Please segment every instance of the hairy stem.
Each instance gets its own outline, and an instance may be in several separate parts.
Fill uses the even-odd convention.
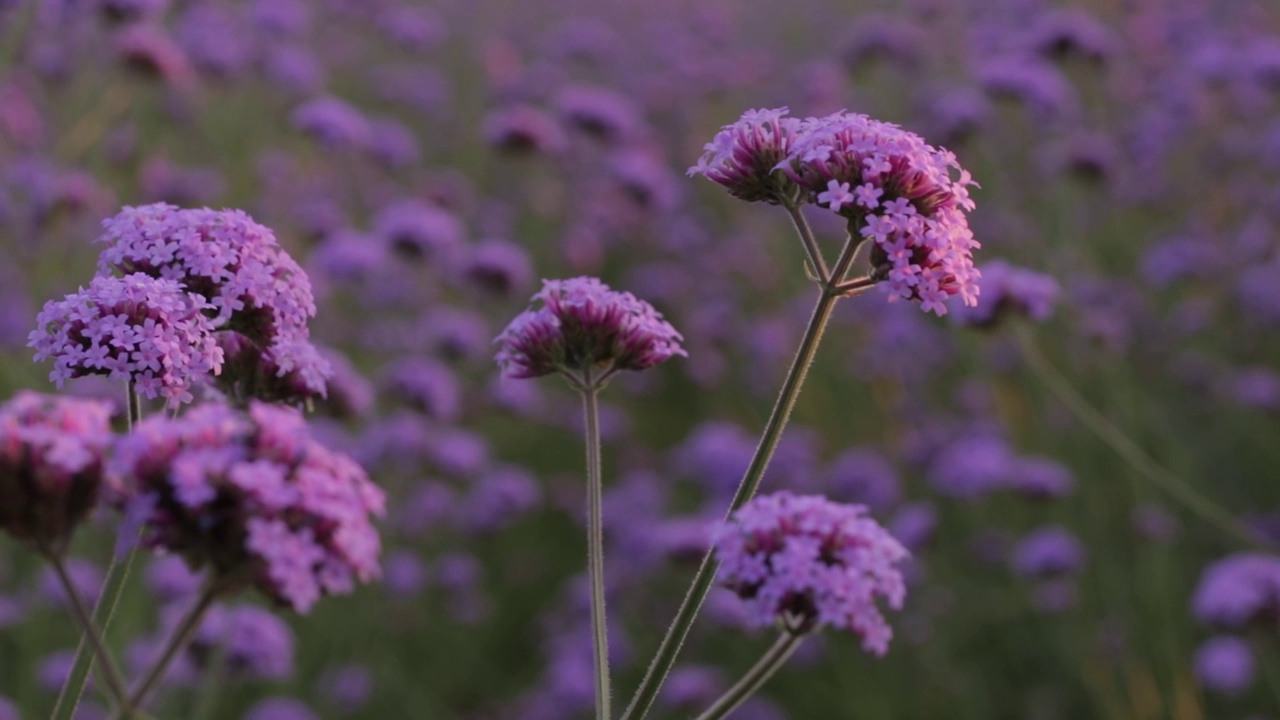
[[[72,714],[95,656],[101,670],[102,679],[117,706],[127,712],[130,708],[127,698],[123,677],[95,621],[94,614],[90,612],[69,574],[62,555],[50,554],[48,559],[69,600],[74,615],[83,632],[81,643],[88,646],[92,652],[85,655],[89,657],[83,664],[82,674],[79,681],[80,688],[73,698],[67,696],[68,709],[64,711],[67,717]],[[63,696],[73,684],[77,668],[73,664],[73,672],[63,690]],[[63,705],[63,697],[60,696],[55,716]]]
[[[1162,466],[1086,400],[1040,351],[1026,328],[1018,326],[1017,333],[1023,355],[1034,372],[1079,420],[1142,476],[1200,518],[1232,538],[1250,546],[1271,550],[1277,549],[1257,534],[1242,526],[1228,512],[1200,493],[1191,485]]]
[[[799,347],[765,427],[759,444],[734,496],[726,516],[732,514],[752,498],[757,490],[792,412],[835,305],[842,293],[836,288],[852,263],[861,240],[855,233],[851,233],[833,272],[823,286]],[[704,556],[692,583],[637,690],[621,720],[638,720],[648,713],[688,634],[699,610],[711,588],[718,568],[713,551],[709,550]]]
[[[802,642],[804,636],[784,631],[775,643],[747,673],[733,686],[727,691],[707,710],[699,716],[697,720],[718,720],[727,716],[758,691],[786,662]]]
[[[818,244],[800,206],[788,203],[784,205],[796,231],[799,236],[806,251],[810,263],[819,280],[823,283],[830,282],[831,274]]]
[[[160,656],[141,681],[130,694],[129,703],[131,707],[142,708],[148,696],[162,680],[172,661],[188,643],[194,635],[206,613],[220,593],[219,586],[211,582],[204,590],[194,605],[190,608],[174,630]]]
[[[586,438],[588,543],[589,557],[588,570],[591,600],[591,615],[597,720],[610,720],[611,707],[604,569],[604,541],[603,534],[601,448],[597,398],[600,385],[588,384],[582,390]]]

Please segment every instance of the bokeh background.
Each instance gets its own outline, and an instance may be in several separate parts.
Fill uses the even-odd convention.
[[[1263,0],[911,0],[907,1],[617,0],[6,0],[0,3],[0,378],[3,391],[52,388],[24,345],[39,307],[92,277],[99,221],[124,205],[152,202],[243,208],[269,227],[308,270],[322,305],[313,330],[339,371],[312,417],[316,432],[357,456],[392,497],[382,583],[324,602],[308,617],[273,615],[250,599],[224,606],[225,646],[198,645],[174,675],[156,712],[163,718],[384,718],[571,720],[591,713],[579,405],[558,381],[499,381],[490,342],[544,278],[594,274],[655,304],[685,336],[689,357],[615,382],[605,395],[608,567],[617,694],[634,688],[751,453],[814,296],[784,212],[734,201],[713,184],[683,176],[716,130],[748,108],[788,106],[799,116],[849,109],[901,124],[954,151],[982,186],[971,221],[982,244],[978,265],[999,257],[1056,278],[1062,291],[1047,323],[978,331],[874,294],[842,302],[765,485],[864,503],[913,550],[910,597],[887,658],[867,657],[852,637],[829,635],[807,646],[737,718],[1253,720],[1280,715],[1280,652],[1275,621],[1222,632],[1193,613],[1192,595],[1210,563],[1280,541],[1280,340],[1280,4]],[[0,691],[22,718],[46,717],[77,640],[56,587],[30,555],[6,539],[0,542]],[[744,629],[728,592],[715,591],[654,716],[693,717],[771,642]],[[192,587],[179,562],[139,565],[110,637],[127,659],[153,643],[163,606]],[[77,577],[93,593],[107,560],[115,522],[106,514],[76,543]],[[1126,437],[1170,472],[1161,485],[1110,448]],[[1076,391],[1114,426],[1100,436],[1061,400]],[[811,212],[825,249],[834,256],[841,224]],[[1193,488],[1211,509],[1194,512],[1167,491],[1175,481]],[[70,391],[123,399],[123,388],[83,381]],[[1057,370],[1028,364],[1029,347]]]

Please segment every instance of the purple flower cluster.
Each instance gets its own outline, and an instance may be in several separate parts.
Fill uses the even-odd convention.
[[[0,499],[0,529],[44,552],[61,552],[76,526],[84,520],[96,504],[104,482],[104,457],[112,439],[110,427],[111,406],[99,401],[51,396],[23,390],[0,407]]]
[[[860,114],[845,112],[800,120],[788,117],[786,107],[772,110],[750,110],[718,134],[689,174],[700,174],[726,187],[732,195],[744,200],[786,204],[798,200],[824,207],[847,219],[851,230],[874,242],[871,257],[874,278],[887,283],[893,297],[920,301],[924,310],[945,315],[947,298],[958,295],[970,307],[977,302],[979,271],[973,266],[972,251],[980,246],[969,227],[966,214],[975,207],[967,188],[976,184],[951,153],[931,146],[916,134]]]
[[[1239,553],[1225,558],[1209,566],[1202,575],[1192,601],[1193,613],[1202,622],[1223,627],[1238,628],[1254,623],[1274,623],[1280,616],[1280,557],[1262,553]]]
[[[68,379],[90,375],[107,375],[113,380],[129,380],[138,392],[148,398],[165,397],[170,407],[192,399],[191,386],[198,377],[221,372],[223,355],[214,338],[212,323],[203,313],[210,305],[201,295],[187,291],[175,280],[134,273],[124,277],[98,276],[87,286],[59,301],[49,301],[37,318],[37,328],[29,335],[29,345],[36,350],[35,361],[52,358],[56,364],[49,378],[60,387]]]
[[[1021,316],[1040,323],[1049,318],[1060,293],[1060,286],[1052,277],[1013,265],[1003,260],[997,259],[985,263],[982,268],[982,294],[976,305],[960,307],[954,317],[960,324],[983,328],[995,326],[1009,316]]]
[[[112,468],[130,481],[125,511],[134,522],[145,523],[144,545],[181,554],[193,568],[210,565],[217,576],[231,583],[252,584],[280,604],[305,614],[322,594],[351,592],[356,581],[366,582],[378,576],[379,536],[370,519],[384,513],[384,495],[354,461],[312,439],[299,412],[254,401],[244,413],[219,404],[200,405],[178,419],[151,417],[120,442]]]
[[[787,116],[790,109],[783,107],[775,109],[754,109],[746,111],[739,120],[722,128],[705,148],[705,152],[687,172],[690,176],[699,174],[725,187],[731,195],[744,201],[780,204],[792,201],[797,196],[797,187],[786,174],[774,172],[790,155],[801,121]]]
[[[687,355],[681,346],[682,337],[652,306],[629,293],[613,291],[597,278],[580,277],[566,280],[545,280],[543,289],[531,298],[536,305],[517,316],[495,341],[500,347],[496,358],[505,376],[515,378],[534,378],[557,372],[588,382],[599,382],[616,371],[649,369],[677,355]]]
[[[908,558],[908,551],[869,515],[863,506],[838,504],[819,496],[797,496],[785,491],[756,498],[733,514],[729,522],[717,531],[715,538],[716,554],[721,564],[719,581],[743,599],[750,624],[768,627],[781,621],[791,630],[806,630],[822,625],[850,631],[862,637],[864,649],[881,656],[887,651],[892,632],[876,603],[881,598],[893,609],[901,609],[907,590],[898,564]]]
[[[233,331],[243,337],[222,342],[229,350],[235,350],[235,372],[222,379],[224,389],[245,385],[256,387],[272,384],[288,387],[304,397],[324,395],[324,383],[333,371],[310,343],[308,322],[317,312],[311,286],[303,269],[280,247],[272,231],[238,210],[182,209],[159,203],[140,207],[128,207],[103,223],[105,230],[99,241],[109,244],[99,257],[99,272],[141,273],[183,284],[186,290],[207,299],[207,313],[217,331]],[[283,400],[300,399],[277,391],[264,397]],[[248,343],[257,348],[258,353],[246,352]]]

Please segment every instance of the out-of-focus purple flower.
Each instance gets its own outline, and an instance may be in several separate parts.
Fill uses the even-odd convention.
[[[42,552],[61,554],[77,526],[84,521],[97,503],[103,487],[105,456],[112,439],[110,424],[112,409],[108,402],[43,395],[30,391],[21,391],[0,408],[0,529]]]
[[[1234,695],[1241,693],[1253,684],[1255,677],[1255,660],[1253,652],[1248,643],[1243,639],[1229,636],[1219,636],[1206,641],[1196,652],[1194,660],[1194,673],[1205,688],[1215,691]]]
[[[959,324],[983,328],[994,327],[1010,317],[1025,317],[1037,322],[1042,322],[1050,316],[1060,293],[1059,285],[1052,277],[996,259],[986,262],[982,267],[982,294],[975,305],[959,307],[956,313],[956,320]]]
[[[1237,553],[1218,561],[1206,568],[1202,575],[1192,600],[1192,611],[1200,622],[1231,628],[1238,628],[1254,623],[1273,623],[1280,615],[1280,557],[1262,553]]]
[[[387,554],[383,561],[383,584],[389,594],[397,598],[406,599],[418,596],[426,587],[429,579],[426,565],[418,555],[408,550],[398,550]]]
[[[1058,462],[1048,458],[1036,457],[1025,457],[1014,460],[1007,479],[1007,487],[1016,494],[1033,499],[1054,499],[1064,497],[1074,490],[1075,482],[1070,470]]]
[[[700,425],[678,446],[671,451],[670,464],[675,475],[693,479],[713,494],[728,496],[734,492],[748,465],[754,451],[757,440],[744,429],[735,424],[726,422],[707,422]]]
[[[397,507],[394,515],[395,523],[400,530],[410,537],[418,536],[439,526],[446,526],[454,521],[457,499],[455,491],[446,483],[428,480],[417,483]]]
[[[907,593],[898,565],[909,556],[907,550],[867,514],[862,506],[836,504],[820,496],[797,496],[785,491],[756,498],[736,512],[716,534],[714,547],[721,564],[719,581],[743,598],[752,625],[769,628],[780,621],[793,631],[805,631],[824,625],[861,635],[864,649],[881,656],[887,651],[892,632],[876,604],[879,597],[894,609],[900,609]]]
[[[246,414],[218,404],[199,405],[177,420],[153,415],[118,443],[113,469],[131,480],[125,513],[135,522],[144,523],[143,544],[183,555],[194,568],[210,565],[218,577],[251,583],[279,604],[304,613],[324,594],[351,592],[356,582],[367,582],[378,576],[379,537],[369,518],[384,514],[384,495],[355,462],[312,439],[299,412],[252,400]]]
[[[68,679],[74,664],[75,650],[65,650],[53,653],[42,659],[38,665],[36,671],[37,683],[46,690],[53,692],[58,692]]]
[[[526,289],[533,279],[533,263],[527,251],[518,244],[502,240],[492,239],[477,243],[469,248],[463,269],[464,275],[469,282],[480,289],[498,296],[506,296]]]
[[[929,93],[923,107],[928,135],[936,140],[941,146],[952,147],[962,144],[989,124],[992,109],[987,97],[975,88],[948,88]]]
[[[615,153],[608,164],[611,176],[626,196],[645,211],[667,211],[674,206],[678,198],[676,179],[665,161],[653,152],[644,149],[632,148]]]
[[[213,4],[188,5],[175,23],[175,36],[199,71],[209,76],[223,80],[232,80],[243,76],[255,59],[255,48],[251,37],[237,13],[230,12],[229,8]]]
[[[1073,8],[1052,10],[1043,13],[1037,18],[1029,33],[1028,42],[1029,48],[1049,60],[1059,60],[1077,57],[1099,63],[1107,61],[1116,50],[1116,38],[1107,26],[1083,10]]]
[[[431,418],[446,422],[456,420],[461,410],[461,389],[457,378],[447,366],[433,361],[416,358],[407,358],[396,362],[385,369],[382,387],[385,393],[396,401],[415,408]]]
[[[419,51],[429,49],[440,43],[447,35],[447,28],[443,20],[428,8],[406,5],[391,5],[378,14],[378,28],[388,40],[406,49]]]
[[[463,243],[464,231],[463,226],[455,216],[447,210],[415,200],[401,200],[390,204],[381,209],[373,219],[373,233],[396,253],[409,259],[442,258],[455,251]]]
[[[197,669],[209,659],[220,657],[225,666],[224,675],[235,680],[286,680],[294,673],[294,635],[288,624],[267,610],[251,605],[240,605],[229,609],[217,605],[206,615],[187,650]]]
[[[409,128],[395,120],[383,118],[371,121],[369,142],[367,148],[370,155],[377,161],[389,168],[402,168],[416,165],[421,162],[421,148],[417,138]]]
[[[107,18],[113,21],[122,22],[133,22],[149,19],[161,15],[166,9],[168,5],[168,0],[99,0],[97,4]]]
[[[470,529],[483,532],[492,532],[517,521],[520,516],[538,506],[542,495],[540,486],[531,473],[519,467],[502,465],[483,473],[474,481],[463,505],[464,522]]]
[[[558,372],[589,384],[601,381],[617,371],[649,369],[677,355],[687,355],[680,345],[682,337],[652,306],[629,293],[613,291],[597,278],[581,277],[565,280],[545,280],[543,289],[531,299],[536,305],[517,316],[495,341],[500,346],[497,361],[504,375],[514,378],[531,378]]]
[[[631,98],[608,88],[584,85],[571,85],[562,89],[555,98],[555,105],[568,124],[587,134],[610,142],[626,139],[634,135],[642,124],[641,113]]]
[[[1015,459],[1006,442],[1000,438],[988,435],[959,437],[941,449],[931,464],[929,474],[930,482],[939,492],[953,497],[971,499],[976,498],[1004,487],[1014,467]]]
[[[290,114],[290,122],[294,127],[310,136],[322,146],[335,150],[364,148],[369,144],[372,131],[369,119],[359,110],[345,101],[333,96],[325,95],[308,101],[296,107]]]
[[[1041,527],[1022,538],[1013,549],[1011,564],[1016,573],[1032,577],[1048,577],[1076,573],[1083,567],[1085,560],[1085,551],[1079,540],[1067,529],[1054,525]]]
[[[64,561],[73,586],[81,598],[90,606],[95,604],[100,592],[104,579],[104,573],[94,562],[80,558],[72,557]],[[69,609],[72,605],[63,586],[52,568],[45,568],[41,574],[39,582],[39,593],[43,600],[57,607]]]
[[[664,683],[659,700],[665,705],[675,710],[698,711],[714,702],[726,688],[728,683],[723,671],[715,667],[703,665],[688,665],[674,668]]]
[[[895,537],[910,551],[916,552],[924,548],[934,537],[938,522],[937,512],[931,504],[923,502],[917,502],[903,505],[893,517],[888,526],[889,532]]]
[[[1226,381],[1225,395],[1242,407],[1258,410],[1273,411],[1280,410],[1280,374],[1268,367],[1249,367],[1234,371]]]
[[[87,375],[107,375],[113,380],[131,382],[139,393],[148,398],[165,397],[170,407],[192,400],[191,385],[204,375],[220,373],[223,355],[214,338],[212,322],[202,313],[210,306],[203,296],[185,290],[181,284],[170,279],[156,279],[141,272],[122,277],[96,276],[89,286],[58,301],[48,301],[37,318],[37,328],[29,335],[29,346],[35,349],[35,361],[52,358],[55,366],[49,378],[61,388],[66,380]]]
[[[552,155],[560,153],[567,148],[568,140],[558,122],[544,111],[530,105],[515,105],[491,111],[483,120],[481,130],[484,138],[493,146],[499,150],[512,155]]]
[[[256,703],[245,715],[243,720],[320,720],[320,717],[301,701],[293,698],[283,697],[271,697]]]
[[[22,603],[16,599],[5,595],[0,595],[0,629],[2,629],[14,626],[22,622],[25,615],[25,610]]]
[[[157,155],[147,160],[141,171],[141,191],[148,202],[161,202],[181,204],[208,203],[223,193],[225,184],[221,175],[217,170],[210,168],[188,168],[175,165],[162,155]]]
[[[317,688],[318,694],[326,698],[346,713],[358,712],[368,702],[374,683],[372,673],[363,665],[350,664],[337,667],[323,674]]]
[[[902,492],[895,469],[881,454],[870,448],[856,448],[844,452],[832,461],[825,471],[827,492],[839,501],[864,504],[873,511],[880,512],[886,511],[901,500]],[[896,531],[894,536],[902,537]]]
[[[20,720],[17,706],[5,697],[0,696],[0,720]]]
[[[195,71],[185,51],[161,28],[149,23],[135,23],[126,27],[115,36],[114,49],[117,56],[125,66],[146,77],[158,80],[173,86],[182,88],[190,85],[194,79]]]
[[[202,579],[200,574],[192,571],[180,556],[155,556],[148,565],[146,573],[147,586],[155,596],[162,602],[168,603],[193,597],[201,589]]]
[[[437,69],[420,64],[377,65],[369,70],[369,80],[373,90],[383,101],[404,106],[419,113],[434,114],[445,110],[452,95],[448,78]]]
[[[1164,287],[1189,278],[1211,278],[1221,266],[1221,252],[1210,242],[1194,236],[1176,236],[1156,242],[1147,249],[1141,261],[1140,272],[1145,280],[1155,286]]]
[[[967,188],[976,184],[951,153],[931,146],[916,134],[857,113],[842,112],[820,118],[809,118],[800,123],[794,145],[778,168],[804,190],[807,199],[850,220],[850,230],[873,242],[870,257],[873,277],[886,282],[893,298],[921,300],[923,310],[946,314],[945,300],[958,294],[966,306],[977,303],[979,273],[973,266],[971,252],[980,246],[969,227],[966,214],[975,208]]]
[[[701,175],[725,187],[732,196],[745,201],[778,204],[792,201],[798,192],[792,179],[776,170],[791,152],[800,124],[798,119],[788,117],[788,107],[772,109],[754,109],[746,111],[738,121],[723,127],[705,147],[705,151],[696,164],[688,169],[688,175]]]
[[[1063,578],[1051,578],[1038,582],[1032,590],[1032,603],[1036,610],[1047,615],[1058,615],[1066,612],[1076,605],[1078,598],[1078,588],[1074,578],[1065,577]]]
[[[460,477],[472,477],[481,471],[490,459],[490,446],[484,438],[472,432],[458,428],[439,427],[431,436],[425,448],[429,462],[445,474]]]
[[[919,24],[904,17],[881,15],[868,15],[859,18],[853,33],[843,45],[840,51],[840,56],[848,71],[855,72],[874,62],[885,62],[907,69],[915,68],[923,57],[928,38]]]
[[[993,98],[1011,100],[1025,104],[1041,118],[1054,118],[1073,108],[1076,101],[1074,89],[1056,68],[1046,63],[1031,61],[1021,56],[993,58],[983,63],[978,72],[978,79],[984,91]]]
[[[311,23],[311,5],[305,0],[253,0],[249,13],[250,19],[258,28],[270,34],[280,36],[295,36],[305,34]]]
[[[322,91],[326,81],[326,70],[320,59],[313,53],[304,47],[292,45],[281,45],[270,49],[263,62],[263,72],[266,78],[281,88],[297,96],[309,96]]]
[[[1237,298],[1244,312],[1262,321],[1271,323],[1280,320],[1280,256],[1273,260],[1253,265],[1242,271],[1237,281],[1236,290]]]

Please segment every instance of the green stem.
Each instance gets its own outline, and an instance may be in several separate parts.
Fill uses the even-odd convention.
[[[206,613],[220,594],[219,586],[215,583],[211,582],[175,628],[159,658],[129,696],[130,707],[142,708],[149,694],[162,680],[172,661],[193,637]]]
[[[786,662],[798,647],[805,636],[784,631],[777,641],[745,675],[707,710],[699,716],[697,720],[718,720],[727,716],[758,691]]]
[[[87,643],[91,651],[89,660],[84,663],[83,676],[81,680],[81,692],[95,655],[101,669],[104,682],[118,707],[128,709],[127,695],[122,675],[91,613],[73,582],[67,570],[64,559],[61,555],[49,554],[48,559],[69,600],[74,615],[83,632],[82,644]],[[63,691],[72,685],[70,677]],[[73,664],[73,677],[76,668]],[[54,717],[58,717],[56,708]]]
[[[800,237],[814,271],[821,282],[826,283],[830,281],[831,275],[817,242],[800,206],[785,204],[784,206],[790,218],[797,233]]]
[[[588,382],[582,391],[585,424],[587,473],[589,574],[591,601],[591,615],[597,720],[610,720],[611,707],[604,569],[604,541],[603,536],[601,448],[597,398],[599,387]]]
[[[1016,331],[1024,357],[1033,371],[1082,423],[1110,447],[1137,472],[1197,516],[1230,537],[1247,545],[1267,550],[1275,550],[1274,546],[1255,533],[1241,526],[1229,513],[1201,494],[1191,485],[1163,467],[1086,400],[1040,351],[1025,327],[1018,327]]]
[[[731,515],[753,497],[762,479],[796,402],[840,293],[836,288],[851,264],[861,241],[855,233],[851,233],[834,270],[824,285],[797,352],[766,425],[759,444],[733,499],[727,515]],[[712,587],[718,566],[713,551],[709,550],[704,556],[692,583],[638,688],[621,720],[638,720],[648,713],[688,634],[702,604]]]

